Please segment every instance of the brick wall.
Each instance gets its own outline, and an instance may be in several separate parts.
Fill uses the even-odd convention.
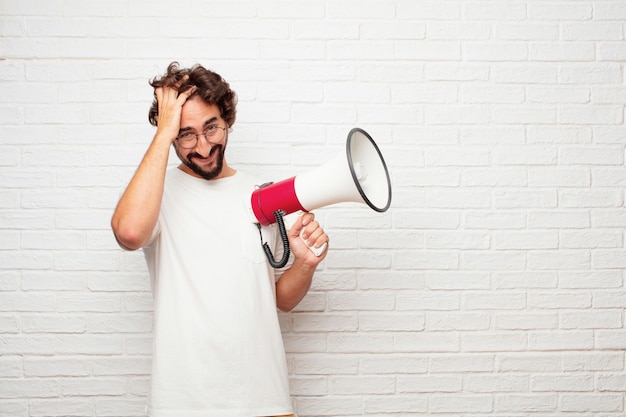
[[[308,295],[295,312],[280,315],[291,373],[294,402],[300,416],[586,416],[624,417],[626,382],[624,195],[626,189],[624,107],[626,1],[620,0],[519,0],[199,1],[158,2],[143,0],[0,0],[0,417],[53,416],[142,416],[149,383],[152,308],[149,282],[141,254],[118,250],[108,226],[117,198],[136,167],[153,133],[146,115],[153,94],[146,80],[162,72],[172,59],[188,66],[198,62],[223,74],[240,96],[239,112],[229,148],[230,164],[275,181],[321,165],[340,150],[351,127],[361,126],[373,134],[393,175],[393,205],[384,215],[350,202],[318,210],[333,246]]]

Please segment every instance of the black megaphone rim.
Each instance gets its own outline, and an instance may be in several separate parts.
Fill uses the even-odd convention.
[[[363,129],[356,127],[349,132],[346,144],[346,150],[350,171],[354,182],[360,194],[364,201],[369,207],[378,212],[386,212],[390,206],[392,193],[391,187],[391,183],[388,169],[384,159],[377,145],[370,135]],[[384,168],[387,183],[388,195],[386,204],[382,207],[378,207],[368,198],[359,181],[353,165],[353,162],[351,152],[351,142],[355,132],[363,134],[370,142],[376,151]]]

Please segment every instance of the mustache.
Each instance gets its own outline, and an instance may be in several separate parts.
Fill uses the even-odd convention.
[[[208,155],[208,156],[212,156],[213,155],[217,152],[221,151],[223,145],[216,145],[211,148],[211,149]],[[194,157],[201,158],[206,158],[207,156],[202,155],[196,152],[193,152],[189,154],[188,153],[187,158],[190,159]]]

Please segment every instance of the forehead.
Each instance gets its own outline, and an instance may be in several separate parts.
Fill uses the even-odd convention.
[[[205,102],[198,96],[193,96],[185,102],[182,108],[181,121],[181,127],[190,126],[196,124],[202,124],[211,119],[218,118],[216,119],[221,120],[219,108],[214,104],[209,104]]]

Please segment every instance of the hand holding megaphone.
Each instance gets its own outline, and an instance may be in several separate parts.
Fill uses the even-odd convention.
[[[343,202],[357,202],[364,203],[377,212],[384,212],[389,208],[391,200],[391,184],[387,167],[380,151],[370,135],[360,128],[353,128],[348,135],[345,154],[341,153],[326,164],[307,173],[278,182],[266,184],[256,189],[252,194],[250,200],[251,210],[259,226],[278,223],[285,248],[283,259],[277,263],[273,258],[268,246],[264,245],[270,264],[277,268],[286,265],[289,252],[288,240],[281,216],[298,211],[309,211],[332,204]]]
[[[300,240],[307,248],[300,248],[311,252],[316,256],[319,257],[323,255],[327,248],[328,237],[323,229],[315,219],[315,213],[305,213],[300,215],[290,230],[292,247],[294,253],[296,256],[296,249],[292,246],[296,243],[295,240]]]

